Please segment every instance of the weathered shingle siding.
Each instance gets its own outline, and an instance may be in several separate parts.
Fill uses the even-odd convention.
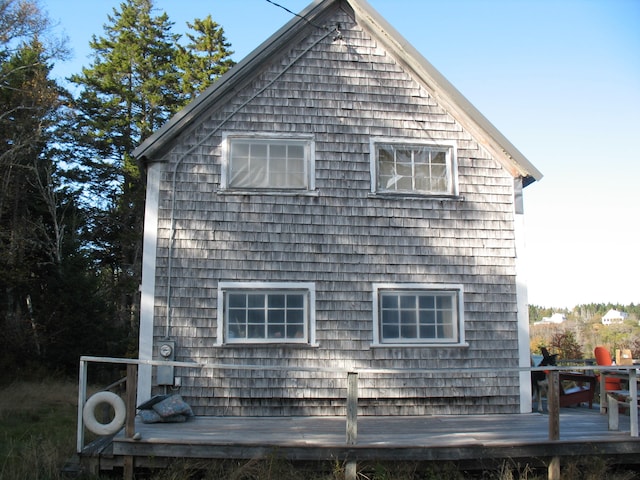
[[[172,198],[175,194],[175,238],[171,276],[172,302],[170,336],[177,340],[177,360],[288,366],[351,368],[447,368],[516,366],[518,355],[516,311],[513,178],[388,55],[342,10],[334,20],[340,23],[342,39],[325,38],[281,74],[294,58],[325,33],[318,31],[258,75],[255,80],[207,115],[205,122],[182,136],[167,155],[161,186],[158,234],[155,337],[164,337],[168,254]],[[183,383],[182,392],[198,414],[297,415],[343,413],[347,382],[341,373],[178,369]],[[214,346],[218,330],[217,293],[218,281],[315,281],[318,347],[274,346]],[[359,403],[362,413],[399,414],[516,412],[519,399],[517,376],[500,374],[361,374]],[[372,286],[374,282],[463,283],[466,347],[372,348]],[[312,133],[315,143],[317,196],[247,195],[220,192],[222,132]],[[369,138],[378,136],[457,141],[459,194],[462,200],[371,196]],[[172,173],[178,161],[176,191],[172,193]]]

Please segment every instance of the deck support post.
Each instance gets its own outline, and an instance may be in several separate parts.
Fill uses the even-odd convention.
[[[559,373],[556,369],[549,372],[547,376],[548,380],[548,401],[549,423],[549,441],[555,441],[560,439],[559,404],[559,392],[560,388],[559,381]],[[548,466],[548,480],[560,480],[560,456],[553,456]]]
[[[136,364],[127,364],[126,389],[126,402],[125,438],[130,439],[135,435],[136,397],[138,365]],[[134,474],[134,456],[128,455],[123,458],[123,480],[133,480]]]
[[[357,445],[357,417],[358,395],[358,374],[355,372],[348,372],[347,377],[347,407],[346,412],[347,416],[346,421],[346,441],[347,445]],[[356,480],[357,474],[357,464],[356,460],[347,460],[345,467],[345,480]]]

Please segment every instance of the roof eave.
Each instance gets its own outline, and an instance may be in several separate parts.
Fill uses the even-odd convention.
[[[525,186],[542,178],[542,173],[533,166],[523,154],[490,122],[419,52],[398,32],[364,0],[315,0],[298,15],[266,40],[212,85],[133,151],[134,157],[148,161],[154,160],[163,149],[180,133],[191,124],[217,100],[231,91],[251,73],[278,52],[293,38],[305,30],[320,15],[331,6],[342,1],[350,5],[358,22],[373,35],[419,79],[435,100],[495,156],[513,177],[523,177]]]
[[[366,0],[347,0],[352,7],[358,23],[366,28],[392,53],[421,80],[425,87],[438,103],[454,117],[465,128],[490,151],[514,177],[522,177],[525,185],[541,179],[543,175],[488,119],[483,115],[419,52],[374,9],[370,6]]]

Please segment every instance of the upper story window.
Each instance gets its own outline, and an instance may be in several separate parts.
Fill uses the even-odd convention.
[[[464,344],[462,285],[390,284],[374,284],[374,344],[383,345]]]
[[[446,142],[433,144],[406,142],[393,139],[373,139],[371,148],[372,192],[429,195],[457,195],[457,166],[455,144]]]
[[[247,283],[221,282],[219,286],[219,316],[222,335],[218,337],[218,344],[249,343],[315,343],[315,316],[314,312],[315,288],[311,283],[275,283],[253,282]]]
[[[311,190],[315,189],[314,180],[314,141],[308,137],[288,137],[257,135],[245,136],[227,135],[223,144],[226,150],[223,154],[222,188],[234,190]]]

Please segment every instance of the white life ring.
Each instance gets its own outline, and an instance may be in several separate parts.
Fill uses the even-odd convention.
[[[95,394],[89,398],[85,404],[83,411],[83,419],[86,428],[97,435],[110,435],[119,431],[123,426],[126,416],[126,407],[124,402],[119,396],[114,393],[106,391],[102,391]],[[102,423],[97,420],[95,413],[96,407],[103,403],[107,403],[114,409],[114,418],[108,423]]]

